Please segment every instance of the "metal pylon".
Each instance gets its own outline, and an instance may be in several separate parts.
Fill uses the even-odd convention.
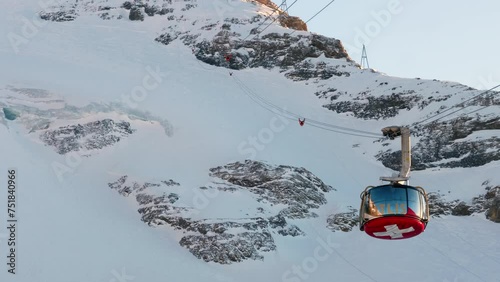
[[[284,0],[280,7],[281,10],[285,12],[287,12],[288,8],[286,0]]]
[[[369,65],[366,49],[364,43],[363,45],[361,61],[361,68],[370,68]]]

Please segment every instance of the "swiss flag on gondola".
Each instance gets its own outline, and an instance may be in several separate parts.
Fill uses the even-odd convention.
[[[376,218],[369,221],[365,223],[364,227],[364,231],[369,235],[376,238],[383,239],[392,240],[405,239],[413,237],[418,235],[424,231],[425,225],[418,219],[413,217],[399,216],[386,216],[384,217]],[[408,215],[410,215],[410,210],[413,214],[415,213],[408,208]]]

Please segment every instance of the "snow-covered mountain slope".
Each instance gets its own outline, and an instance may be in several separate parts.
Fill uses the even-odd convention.
[[[149,1],[126,4],[122,1],[27,1],[6,3],[0,11],[0,34],[6,35],[0,43],[0,105],[4,113],[1,119],[1,172],[6,180],[9,168],[17,169],[16,219],[16,275],[7,272],[9,264],[0,269],[0,281],[445,281],[500,281],[496,269],[500,263],[500,225],[486,219],[484,210],[463,218],[445,214],[431,219],[425,233],[413,239],[397,241],[376,240],[353,228],[349,233],[333,228],[330,220],[334,214],[350,213],[359,206],[359,194],[366,186],[380,184],[379,177],[393,174],[391,158],[400,142],[342,134],[312,126],[311,120],[378,134],[382,127],[395,124],[412,125],[481,93],[456,83],[391,77],[369,70],[361,70],[345,53],[339,41],[300,31],[294,32],[272,23],[263,33],[249,36],[272,9],[246,1]],[[473,198],[500,184],[499,162],[497,157],[469,166],[445,165],[472,155],[498,155],[498,108],[495,101],[473,101],[472,105],[432,126],[424,122],[414,127],[415,156],[421,156],[419,170],[412,172],[411,184],[419,185],[448,201],[458,199],[473,207]],[[451,154],[453,143],[486,141],[485,149]],[[480,108],[483,103],[492,104],[471,121],[457,122],[460,115]],[[0,253],[9,254],[9,230],[0,231]],[[133,8],[144,16],[143,22],[129,20]],[[0,208],[5,211],[9,193],[0,192]],[[302,128],[291,113],[307,119]],[[45,19],[67,19],[61,22],[41,20],[39,11]],[[436,155],[427,151],[441,144]],[[273,104],[286,111],[273,112]],[[457,129],[458,134],[451,134],[447,127]],[[0,219],[8,227],[6,213]],[[437,135],[447,139],[431,139]]]

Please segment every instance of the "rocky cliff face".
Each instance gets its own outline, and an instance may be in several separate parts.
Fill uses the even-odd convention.
[[[312,211],[327,203],[324,194],[333,189],[304,168],[285,166],[274,166],[255,161],[246,161],[233,163],[210,169],[210,174],[213,178],[211,185],[195,188],[198,193],[204,193],[199,191],[212,190],[208,193],[219,195],[217,197],[231,198],[233,193],[248,191],[255,195],[255,201],[261,205],[253,214],[242,218],[215,218],[203,217],[195,220],[193,216],[199,217],[204,212],[200,207],[184,205],[178,202],[186,202],[183,192],[187,188],[171,179],[167,181],[140,183],[125,175],[107,185],[124,197],[134,197],[143,221],[151,226],[168,225],[182,234],[179,244],[191,252],[194,256],[207,262],[215,262],[221,264],[227,264],[249,260],[263,260],[265,252],[271,252],[277,249],[274,237],[279,236],[304,236],[305,234],[297,225],[291,224],[289,220],[318,216]],[[277,213],[273,212],[273,205],[284,207]]]
[[[500,118],[493,116],[483,116],[477,115],[475,118],[471,117],[460,117],[415,128],[412,133],[417,136],[418,140],[412,147],[412,169],[417,170],[439,167],[444,168],[467,167],[478,167],[494,161],[500,160],[500,140],[497,135],[493,135],[482,137],[478,136],[474,137],[475,133],[486,132],[490,130],[496,130],[500,129]],[[401,151],[387,150],[378,154],[377,157],[384,165],[398,171],[400,166]]]
[[[255,1],[267,6],[276,11],[278,11],[277,16],[279,16],[279,22],[283,27],[290,28],[296,30],[307,31],[307,26],[305,22],[303,21],[298,17],[290,16],[287,12],[283,11],[273,2],[269,0],[255,0]]]
[[[280,19],[280,24],[284,27],[296,30],[305,31],[307,31],[307,24],[302,20],[298,17],[283,15]]]

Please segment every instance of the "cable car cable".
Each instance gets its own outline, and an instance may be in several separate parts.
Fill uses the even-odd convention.
[[[233,76],[235,80],[240,86],[240,88],[245,88],[248,93],[257,99],[259,99],[263,103],[273,108],[274,108],[280,112],[285,113],[295,118],[295,119],[300,118],[304,118],[307,120],[308,124],[314,127],[334,132],[369,138],[377,139],[381,138],[380,134],[370,132],[351,128],[339,126],[323,122],[308,118],[286,110],[268,101],[262,97],[255,93],[238,78]],[[352,132],[356,132],[359,133],[354,135],[351,133],[339,132],[338,130],[342,130]]]
[[[459,109],[450,113],[435,120],[429,123],[430,125],[430,123],[434,123],[444,118],[460,111],[465,109],[466,108],[470,106],[466,106],[466,107]],[[477,112],[486,108],[490,106],[483,106],[483,107],[470,112],[465,114],[466,115],[467,115]]]
[[[433,118],[438,116],[451,110],[455,107],[470,101],[476,99],[481,96],[499,87],[500,87],[500,84],[496,86],[478,94],[464,101],[454,105],[451,107],[442,112],[440,112],[436,114],[421,121],[415,123],[413,126],[415,126],[425,122]],[[453,112],[452,114],[459,111],[460,110],[462,110],[468,107],[468,106],[465,107],[460,109]],[[494,95],[492,96],[499,94],[500,92],[496,92],[492,94]],[[429,123],[435,122],[437,120],[430,122]]]
[[[335,129],[343,130],[347,131],[351,131],[363,134],[367,137],[366,135],[372,135],[371,138],[381,139],[380,134],[375,133],[367,131],[350,128],[331,124],[304,117],[308,122],[308,124],[314,125],[319,128],[329,127]],[[304,116],[302,116],[297,114],[286,110],[268,101],[262,97],[255,93],[238,78],[234,77],[238,84],[240,84],[240,88],[245,88],[251,95],[260,100],[264,103],[274,108],[279,111],[287,114],[295,118],[300,118]],[[336,132],[338,131],[333,131]]]
[[[378,282],[378,281],[369,275],[360,268],[356,266],[356,265],[352,263],[347,259],[333,246],[331,246],[331,248],[337,255],[339,257],[355,269],[366,277],[370,279],[371,281]],[[318,239],[322,237],[319,233],[317,229],[314,225],[311,225],[311,229],[316,233]]]
[[[318,12],[308,20],[304,23],[306,24],[313,19],[322,12],[330,5],[336,0],[333,0],[330,2],[325,6]],[[297,31],[298,30],[294,30],[293,32],[288,35],[291,35]]]
[[[268,15],[255,29],[257,29],[263,25],[277,10],[278,12],[278,9],[274,9],[273,12]],[[242,41],[244,41],[253,34],[251,34],[251,33],[245,37]],[[285,0],[278,6],[280,7],[287,1]]]
[[[260,31],[250,40],[253,40],[264,31],[268,28],[277,20],[282,16],[280,15],[277,17],[261,31]],[[288,10],[299,0],[295,0],[291,5],[287,7],[287,9],[283,12],[288,12]]]
[[[262,107],[271,112],[291,120],[302,117],[302,116],[286,110],[268,101],[255,93],[239,79],[234,76],[233,77],[238,85],[243,91],[251,99]],[[380,134],[376,134],[371,132],[344,127],[326,123],[306,118],[308,120],[308,124],[314,127],[325,130],[342,134],[361,137],[376,139],[381,139]],[[351,132],[357,132],[355,133],[349,133]],[[345,131],[338,131],[343,130]]]
[[[311,119],[308,122],[311,126],[322,129],[334,132],[356,136],[377,139],[381,139],[380,134],[377,134],[365,131],[333,125],[317,121]],[[257,99],[281,112],[287,113],[295,118],[303,117],[292,112],[290,112],[275,105],[254,93],[252,94],[251,89],[238,79],[235,76],[235,80],[240,84],[240,88],[246,88],[246,92],[247,91],[251,93],[248,93]],[[357,132],[362,134],[355,134],[343,132],[338,131],[331,128],[340,129],[340,130],[351,131]],[[367,134],[374,135],[372,136],[367,136]],[[330,128],[325,128],[325,127],[332,127]]]
[[[480,280],[484,282],[486,282],[486,281],[476,274],[454,260],[449,256],[445,254],[440,250],[429,243],[421,238],[422,237],[417,237],[427,245],[434,249],[435,251],[439,253],[443,256],[447,258],[456,265],[465,270],[476,277]]]
[[[500,265],[500,261],[496,260],[498,259],[489,254],[484,252],[479,248],[473,244],[463,238],[455,232],[452,231],[448,226],[448,225],[443,222],[436,222],[433,224],[440,224],[450,231],[450,235],[451,234],[472,247],[473,247],[474,250],[479,252],[485,256],[489,257],[489,259],[495,263]]]

